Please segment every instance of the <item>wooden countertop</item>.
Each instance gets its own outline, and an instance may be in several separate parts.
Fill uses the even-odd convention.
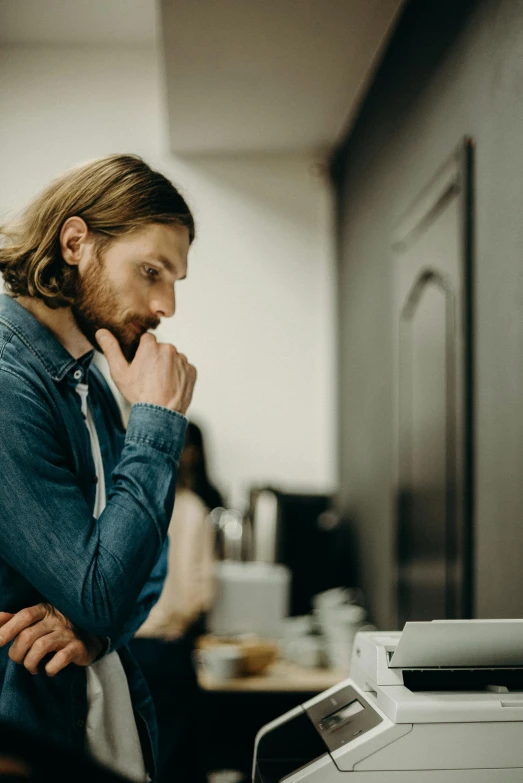
[[[198,669],[198,680],[201,688],[206,691],[223,692],[313,692],[319,693],[346,679],[348,675],[330,669],[308,668],[282,660],[270,665],[262,674],[223,680],[217,680],[209,676],[200,665]]]

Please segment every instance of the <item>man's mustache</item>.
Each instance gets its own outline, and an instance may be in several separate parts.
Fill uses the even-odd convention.
[[[134,318],[127,318],[125,323],[130,323],[134,325],[139,326],[143,329],[144,332],[155,329],[161,324],[161,319],[152,317],[148,319],[145,319],[138,317]]]

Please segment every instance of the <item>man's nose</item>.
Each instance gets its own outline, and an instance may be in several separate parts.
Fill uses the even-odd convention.
[[[173,289],[163,291],[161,295],[156,295],[150,303],[150,308],[153,313],[160,318],[173,316],[175,312],[175,296],[174,289]]]

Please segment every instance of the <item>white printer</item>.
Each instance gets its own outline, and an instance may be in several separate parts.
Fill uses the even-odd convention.
[[[521,783],[523,779],[523,620],[408,622],[402,632],[374,632],[357,634],[353,651],[349,678],[262,728],[256,737],[253,779],[256,783],[441,783]]]

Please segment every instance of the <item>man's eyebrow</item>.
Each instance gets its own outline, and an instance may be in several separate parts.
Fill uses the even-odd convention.
[[[174,266],[171,261],[162,254],[160,254],[154,257],[157,259],[167,271],[173,274],[176,274],[176,270]],[[186,279],[186,274],[182,277],[178,278],[178,280],[182,280]]]

